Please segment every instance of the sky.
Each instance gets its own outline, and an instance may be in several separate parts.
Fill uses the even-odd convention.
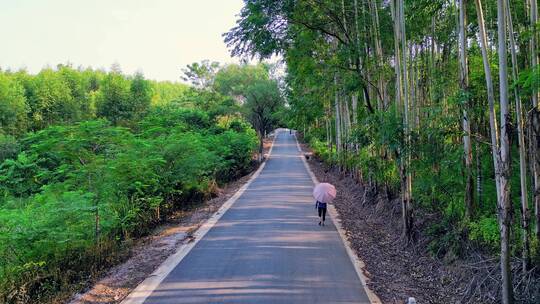
[[[13,69],[25,68],[31,73],[36,73],[45,66],[53,67],[60,63],[72,63],[75,68],[79,66],[109,69],[114,63],[118,63],[124,73],[130,74],[141,70],[148,79],[180,81],[181,69],[188,64],[206,59],[223,63],[239,62],[237,58],[231,58],[221,35],[233,27],[243,4],[242,0],[0,0],[0,67]]]

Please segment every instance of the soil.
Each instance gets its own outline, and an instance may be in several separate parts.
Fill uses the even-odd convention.
[[[232,196],[247,182],[254,172],[226,185],[223,189],[219,189],[219,196],[198,205],[191,209],[176,212],[168,218],[166,223],[155,229],[151,235],[137,240],[131,249],[130,258],[123,263],[111,268],[102,278],[95,282],[85,291],[74,296],[68,304],[107,304],[120,303],[131,291],[154,271],[164,261],[177,250],[179,246],[193,240],[192,234],[208,219]],[[264,154],[267,155],[274,139],[270,137],[264,140]]]

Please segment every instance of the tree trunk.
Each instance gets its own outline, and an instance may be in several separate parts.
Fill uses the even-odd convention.
[[[540,242],[540,171],[540,110],[537,106],[529,112],[528,117],[528,128],[530,151],[530,160],[533,168],[534,188],[534,203],[535,207],[536,227],[535,233],[537,238]]]
[[[487,95],[488,99],[489,111],[490,137],[491,141],[492,154],[494,169],[497,170],[499,160],[498,156],[499,150],[499,136],[498,125],[496,120],[495,101],[494,89],[493,84],[491,70],[489,62],[487,38],[481,0],[475,0],[478,22],[479,26],[480,44],[486,81]],[[500,197],[500,188],[499,175],[495,174],[497,197]]]
[[[331,135],[330,128],[329,119],[326,115],[325,120],[326,134],[326,138],[327,144],[329,150],[331,151]]]
[[[337,76],[334,76],[335,90],[335,117],[336,139],[336,151],[338,155],[338,159],[341,152],[341,125],[339,99],[338,85]]]
[[[402,206],[403,234],[403,238],[407,243],[412,241],[413,216],[412,199],[411,195],[412,189],[412,182],[410,168],[410,133],[409,110],[408,72],[407,59],[407,46],[405,28],[404,5],[403,1],[397,0],[394,5],[395,19],[396,25],[398,30],[396,31],[398,35],[396,39],[401,43],[397,43],[398,50],[401,46],[401,64],[401,79],[399,86],[401,90],[403,106],[404,149],[401,152],[401,167],[402,191]]]
[[[429,91],[430,101],[434,103],[434,89],[433,80],[435,65],[435,59],[436,61],[435,54],[436,54],[435,49],[435,16],[432,16],[431,21],[431,41],[430,46],[431,48],[430,53],[429,84]]]
[[[530,24],[532,32],[530,42],[531,64],[531,69],[538,69],[538,54],[537,49],[538,37],[538,33],[536,29],[536,25],[538,22],[538,15],[537,0],[530,0]],[[534,161],[532,164],[532,171],[534,187],[534,203],[536,222],[535,233],[537,241],[540,242],[540,162]],[[538,112],[539,103],[538,90],[533,90],[532,99],[533,110],[530,114],[530,118],[534,119]],[[530,156],[531,160],[536,160],[540,151],[537,142],[534,142],[535,133],[529,133],[532,138],[533,142],[531,142]],[[534,122],[529,118],[529,130],[534,132]],[[540,133],[536,134],[540,135]]]
[[[470,121],[468,115],[469,104],[468,97],[468,89],[469,85],[468,74],[467,46],[466,31],[466,0],[459,0],[459,54],[460,88],[466,99],[463,105],[463,119],[462,124],[464,136],[463,134],[464,155],[466,180],[465,194],[466,216],[468,218],[472,218],[474,210],[473,203],[473,195],[474,191],[473,186],[472,159],[471,130]]]
[[[527,193],[527,180],[526,159],[525,140],[522,104],[517,85],[513,88],[516,107],[516,122],[518,134],[519,155],[520,163],[520,175],[521,205],[522,239],[523,244],[522,257],[522,269],[525,274],[530,269],[530,239],[529,218],[530,218]],[[512,78],[514,83],[517,83],[518,79],[518,65],[516,51],[516,45],[514,37],[514,32],[509,0],[506,0],[506,11],[508,26],[510,45],[512,68]]]
[[[351,98],[352,108],[352,125],[355,126],[357,125],[358,103],[358,95],[355,91],[352,96]]]
[[[400,41],[399,24],[396,0],[391,0],[391,7],[394,24],[393,29],[394,27],[394,64],[396,79],[396,84],[395,86],[396,90],[395,94],[396,98],[396,107],[400,112],[402,107],[403,91],[401,84],[402,84],[401,77],[401,59],[399,41]]]
[[[415,125],[416,117],[415,118],[417,97],[416,87],[415,82],[416,84],[415,66],[416,54],[415,47],[413,44],[409,49],[409,73],[408,80],[409,78],[410,98],[410,106],[409,113],[410,115],[409,120],[410,124],[409,129],[413,129]]]
[[[355,24],[355,29],[356,47],[356,51],[359,53],[360,38],[359,33],[358,12],[358,5],[357,0],[354,0]],[[358,93],[354,91],[352,97],[353,125],[356,126],[357,122],[357,117]],[[357,55],[360,62],[360,54],[357,54]]]
[[[343,98],[343,104],[342,102],[343,108],[343,116],[345,117],[344,121],[344,125],[345,135],[344,134],[346,145],[346,149],[345,153],[349,153],[351,149],[350,141],[351,127],[351,119],[349,105],[348,98]]]
[[[476,184],[477,196],[477,201],[476,199],[477,206],[482,206],[483,202],[483,194],[482,177],[483,179],[482,171],[481,156],[480,158],[481,153],[480,146],[478,141],[475,141],[476,159],[476,164],[477,180]]]
[[[510,198],[510,173],[511,161],[510,154],[509,123],[508,80],[506,36],[506,17],[505,0],[497,0],[497,7],[498,48],[499,61],[499,71],[500,115],[501,132],[500,133],[500,164],[496,171],[500,178],[500,195],[498,201],[498,210],[500,230],[501,246],[501,261],[500,261],[502,281],[502,304],[513,304],[513,294],[510,261],[510,237],[512,218],[512,206]]]
[[[383,55],[380,34],[380,25],[378,9],[378,5],[376,0],[370,0],[369,2],[370,12],[372,16],[372,23],[374,36],[374,40],[376,59],[376,65],[378,74],[377,77],[378,95],[381,100],[383,108],[386,108],[387,104],[386,96],[384,88],[384,82],[381,73],[382,69]]]
[[[407,148],[406,167],[406,186],[407,226],[405,233],[407,239],[410,243],[413,238],[413,217],[412,194],[412,183],[411,160],[412,151],[410,129],[410,105],[408,95],[407,77],[408,73],[407,68],[407,54],[406,49],[407,45],[405,24],[404,1],[400,1],[401,34],[402,38],[403,73],[404,77],[403,78],[405,97],[404,102],[405,109],[406,143]]]
[[[259,142],[259,150],[258,148],[259,154],[259,163],[262,163],[263,159],[263,135],[262,131],[259,130],[258,132]],[[303,135],[305,136],[305,130]]]
[[[536,29],[536,25],[538,22],[538,17],[537,0],[530,0],[530,21],[532,33],[530,41],[531,64],[531,68],[536,68],[538,64],[538,51],[537,53],[538,34]],[[533,88],[534,90],[532,97],[532,103],[534,107],[538,107],[538,90]]]

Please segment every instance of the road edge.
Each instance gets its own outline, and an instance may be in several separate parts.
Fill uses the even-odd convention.
[[[334,224],[342,241],[342,242],[351,261],[366,293],[369,299],[371,304],[382,304],[382,302],[378,296],[368,287],[367,282],[367,278],[364,274],[365,263],[358,257],[352,248],[350,243],[346,236],[345,230],[343,228],[341,224],[341,220],[339,219],[337,210],[336,210],[334,205],[330,204],[328,206],[328,211],[330,218]],[[303,154],[297,138],[295,133],[293,133],[297,147],[297,148],[300,153],[300,157],[306,169],[312,180],[315,185],[319,183],[318,179],[312,171]]]
[[[168,275],[185,257],[219,220],[233,205],[249,186],[260,174],[264,168],[268,160],[271,156],[275,141],[279,133],[276,129],[274,136],[267,158],[260,166],[257,170],[245,184],[230,198],[204,223],[193,233],[193,241],[191,242],[182,244],[175,253],[170,256],[151,274],[134,289],[128,295],[124,300],[119,303],[124,304],[142,304]]]

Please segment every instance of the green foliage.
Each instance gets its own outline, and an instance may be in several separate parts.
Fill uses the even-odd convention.
[[[216,91],[224,95],[237,96],[244,99],[246,96],[246,91],[254,82],[268,80],[269,76],[268,68],[265,64],[251,65],[244,65],[230,64],[225,66],[217,72],[213,86]]]
[[[8,135],[6,135],[0,134],[0,163],[7,159],[11,158],[15,158],[20,151],[21,148],[19,143],[15,137]]]
[[[131,106],[129,105],[130,89],[130,85],[129,80],[125,78],[122,74],[116,72],[112,72],[107,75],[101,83],[100,94],[98,98],[97,110],[97,114],[110,120],[115,126],[119,121],[132,119]]]
[[[151,84],[147,79],[146,81],[141,73],[137,73],[131,81],[130,88],[130,111],[135,119],[139,119],[145,114],[148,109],[150,105],[153,94]]]
[[[465,252],[464,247],[463,236],[466,235],[461,227],[454,221],[445,217],[442,220],[430,224],[427,228],[426,235],[431,238],[431,240],[428,245],[429,252],[433,255],[440,258],[446,258],[447,262],[451,262]]]
[[[182,100],[188,89],[187,85],[170,82],[155,82],[144,79],[142,73],[137,73],[133,76],[122,75],[117,67],[109,73],[97,70],[87,69],[75,69],[68,65],[58,65],[56,69],[44,69],[36,75],[30,75],[23,71],[19,71],[15,73],[0,71],[0,133],[20,137],[30,130],[37,131],[56,124],[71,124],[77,122],[99,118],[106,118],[115,125],[134,126],[136,122],[144,117],[152,105],[164,105]]]
[[[183,69],[184,76],[181,78],[185,81],[190,81],[196,88],[201,89],[209,89],[212,85],[214,81],[216,73],[220,67],[218,62],[211,62],[207,60],[204,60],[200,63],[194,63],[187,65],[185,69]]]
[[[458,48],[458,6],[443,0],[417,0],[391,3],[395,5],[403,3],[404,27],[396,32],[392,4],[387,1],[287,1],[246,0],[235,25],[224,37],[234,55],[268,58],[278,53],[286,61],[287,73],[285,78],[287,103],[280,115],[287,126],[298,130],[320,158],[344,171],[351,171],[366,182],[390,189],[391,195],[400,195],[402,180],[412,179],[412,207],[414,213],[434,215],[424,228],[432,238],[431,249],[436,254],[459,253],[470,244],[496,250],[497,202],[491,144],[487,84],[482,54],[479,45],[479,30],[475,2],[466,2],[467,83],[460,83],[460,63]],[[540,68],[531,66],[530,39],[539,25],[531,25],[526,2],[513,0],[509,2],[516,43],[518,76],[510,90],[512,123],[508,126],[511,140],[512,169],[509,178],[515,217],[520,213],[520,186],[514,89],[518,89],[525,113],[532,108],[532,98],[540,86]],[[486,21],[488,48],[497,40],[497,2],[487,1],[482,4]],[[497,51],[492,48],[488,50],[487,63],[491,70],[495,101],[499,98]],[[465,163],[463,120],[465,112],[471,129],[472,165],[468,169]],[[523,244],[518,240],[524,230],[516,219],[512,224],[512,247],[519,253]],[[216,87],[233,92],[236,87],[242,87],[242,77],[232,77],[231,83],[216,81]],[[474,191],[470,217],[465,218],[466,184]],[[499,105],[495,102],[496,119],[500,128]],[[531,178],[527,176],[529,186],[528,193],[532,197]],[[403,46],[395,34],[403,34]],[[526,150],[530,150],[530,138],[526,138]],[[537,243],[533,242],[532,252],[538,252]],[[241,75],[239,71],[232,69],[228,74]],[[398,76],[395,70],[397,62],[401,65]],[[538,225],[533,216],[530,225]]]
[[[521,73],[517,84],[513,84],[518,86],[523,90],[521,91],[527,95],[525,96],[531,96],[540,86],[540,67],[533,68],[535,69],[530,68],[526,69]]]
[[[496,218],[490,217],[481,217],[478,221],[469,223],[469,228],[470,232],[469,235],[470,239],[475,241],[479,241],[489,246],[491,250],[496,250],[499,246],[500,240],[500,236],[498,223]]]
[[[282,99],[276,82],[269,80],[264,80],[260,81],[254,81],[244,92],[246,99],[244,109],[246,112],[246,116],[256,130],[262,134],[272,131],[277,124],[278,120],[274,114],[282,107],[283,100]]]
[[[118,66],[113,66],[110,72],[88,69],[75,69],[70,65],[59,65],[54,69],[48,68],[33,76],[25,72],[0,71],[0,302],[44,303],[74,282],[86,281],[90,275],[111,265],[130,241],[146,233],[172,211],[213,196],[218,186],[250,172],[254,164],[253,154],[260,140],[257,135],[270,131],[278,122],[283,103],[277,81],[270,79],[270,65],[229,65],[222,69],[216,63],[204,62],[187,66],[186,79],[195,83],[198,88],[170,82],[147,81],[140,72],[132,76],[122,74]]]
[[[185,95],[189,88],[187,85],[165,81],[160,82],[152,82],[152,89],[153,93],[151,104],[155,106],[160,106],[165,105],[171,102],[177,102]]]
[[[40,172],[37,162],[37,156],[33,155],[27,155],[24,151],[17,155],[17,159],[6,159],[0,166],[0,180],[1,184],[0,189],[5,195],[14,196],[22,196],[35,193],[40,189],[40,183],[35,178]]]
[[[227,123],[211,119],[207,113],[197,109],[183,108],[171,104],[155,108],[132,129],[114,126],[108,120],[93,120],[69,125],[49,127],[21,138],[19,142],[10,137],[2,137],[3,161],[0,165],[0,300],[10,303],[23,297],[25,302],[41,302],[56,291],[67,287],[70,281],[79,280],[92,271],[97,271],[109,264],[98,262],[107,256],[114,257],[123,242],[146,233],[169,212],[213,195],[216,184],[227,182],[251,170],[253,153],[257,142],[255,131],[241,118],[235,117]],[[110,81],[119,81],[126,93],[130,91],[126,81],[115,76]]]
[[[244,115],[251,123],[261,136],[268,132],[272,131],[279,123],[279,114],[283,107],[284,101],[281,95],[277,81],[270,77],[270,66],[261,63],[257,65],[241,65],[231,64],[224,67],[216,74],[214,85],[214,89],[221,94],[233,96],[237,100],[243,103],[243,108]]]
[[[29,109],[26,103],[26,98],[24,95],[24,87],[18,82],[10,76],[0,73],[0,134],[8,134],[17,135],[22,134],[27,130],[28,120],[26,116]]]

